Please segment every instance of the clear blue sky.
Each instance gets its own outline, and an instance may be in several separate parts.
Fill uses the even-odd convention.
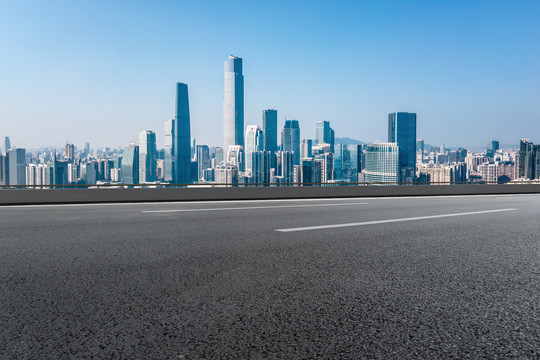
[[[540,143],[540,1],[180,1],[0,1],[0,136],[9,135],[14,146],[31,148],[43,145],[62,145],[69,140],[80,148],[86,140],[93,146],[124,146],[145,128],[156,131],[159,145],[163,144],[163,122],[173,116],[175,81],[189,84],[192,132],[198,143],[222,145],[223,63],[230,53],[244,58],[245,92],[245,124],[260,124],[262,108],[277,108],[281,127],[285,117],[300,120],[302,138],[314,138],[316,121],[329,119],[338,137],[349,136],[363,141],[386,140],[388,112],[409,111],[418,113],[418,136],[433,144],[482,146],[491,139],[516,145],[523,136]]]

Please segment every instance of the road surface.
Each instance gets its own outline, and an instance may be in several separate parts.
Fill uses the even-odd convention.
[[[304,200],[0,207],[0,359],[114,358],[119,359],[308,359],[331,359],[540,358],[540,195],[478,196]]]

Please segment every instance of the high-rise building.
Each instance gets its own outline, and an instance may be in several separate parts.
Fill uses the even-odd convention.
[[[210,164],[209,147],[206,145],[197,145],[197,156],[198,176],[198,180],[203,180],[204,178],[204,170],[210,168]]]
[[[366,163],[364,172],[365,174],[365,181],[369,183],[396,183],[400,181],[400,159],[399,155],[401,148],[395,143],[372,143],[366,147],[365,153]]]
[[[278,135],[277,126],[277,110],[267,109],[263,111],[263,118],[262,125],[263,123],[264,143],[264,150],[274,152],[278,150],[278,143],[277,139]]]
[[[71,161],[74,159],[75,153],[75,149],[74,145],[70,143],[66,143],[65,148],[64,154],[64,158],[69,161]]]
[[[251,182],[255,184],[268,184],[270,181],[271,157],[272,152],[266,151],[254,151],[250,153],[251,161],[250,159],[251,167],[250,175],[251,177]]]
[[[227,158],[226,162],[236,166],[238,171],[243,171],[244,167],[243,166],[244,157],[243,152],[243,146],[237,145],[231,145],[228,150],[227,154]]]
[[[122,159],[122,184],[139,184],[139,147],[135,143],[131,143],[124,151],[124,155]]]
[[[214,172],[215,182],[222,185],[227,186],[236,186],[238,183],[238,169],[236,165],[224,161],[217,165]]]
[[[176,161],[175,154],[175,119],[170,119],[165,122],[164,130],[165,132],[164,155],[164,171],[163,178],[165,182],[174,182],[175,178],[175,165]]]
[[[154,131],[146,130],[139,133],[139,183],[145,183],[157,181],[157,158],[156,137]]]
[[[176,94],[176,110],[175,125],[173,141],[173,145],[175,153],[175,162],[174,166],[175,170],[175,175],[173,178],[173,182],[181,184],[186,184],[191,183],[193,177],[191,173],[191,161],[192,157],[190,143],[191,139],[190,126],[190,116],[189,105],[188,88],[187,84],[181,83],[177,83]]]
[[[416,128],[417,118],[416,113],[397,112],[388,115],[388,143],[396,143],[399,147],[401,181],[414,181],[416,170]]]
[[[26,170],[25,149],[21,148],[10,148],[9,153],[9,185],[25,185],[26,181]]]
[[[244,146],[244,77],[242,73],[242,59],[232,55],[225,61],[224,68],[224,92],[223,117],[224,149],[228,149],[232,145]]]
[[[9,154],[0,154],[0,185],[9,185]]]
[[[359,164],[358,157],[361,153],[359,155],[359,146],[361,150],[361,145],[352,145],[339,144],[335,147],[334,166],[335,179],[354,183],[358,182],[358,173],[362,170],[358,166]]]
[[[489,160],[493,160],[495,155],[496,151],[499,150],[499,141],[491,141],[491,142],[487,144],[487,157],[491,159]]]
[[[259,126],[253,125],[249,125],[246,130],[245,139],[245,171],[253,174],[252,159],[251,153],[257,151],[264,151],[264,141],[263,132]]]
[[[300,129],[298,120],[286,120],[281,136],[281,151],[291,151],[293,154],[293,165],[300,165]]]
[[[83,157],[88,156],[90,152],[90,146],[88,142],[85,142],[83,150]]]
[[[417,138],[416,143],[417,160],[420,164],[423,163],[424,155],[424,140],[422,139],[418,139]]]
[[[303,158],[301,161],[301,166],[300,181],[302,184],[302,186],[311,186],[315,181],[314,182],[315,168],[315,162],[313,158]]]
[[[318,121],[316,126],[316,141],[317,145],[327,143],[325,144],[330,144],[330,152],[334,152],[335,140],[335,134],[334,130],[330,126],[330,121]]]
[[[11,147],[10,142],[9,136],[8,138],[7,136],[4,138],[3,149],[4,154],[8,154]]]
[[[283,177],[283,182],[289,184],[293,182],[294,168],[293,157],[293,153],[290,151],[279,151],[277,155],[278,162],[277,170],[278,176]]]
[[[312,149],[313,146],[312,139],[302,139],[300,147],[300,156],[302,159],[306,158],[310,158],[313,156]]]

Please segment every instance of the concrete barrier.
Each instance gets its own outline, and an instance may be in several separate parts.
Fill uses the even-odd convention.
[[[233,200],[290,199],[313,198],[381,197],[395,196],[474,195],[497,194],[517,194],[540,193],[540,185],[530,184],[520,184],[510,185],[429,185],[407,186],[358,186],[298,187],[263,187],[229,188],[192,187],[188,188],[149,188],[135,189],[131,188],[121,189],[116,188],[102,189],[8,189],[0,190],[0,205],[49,204],[144,202],[190,201]]]

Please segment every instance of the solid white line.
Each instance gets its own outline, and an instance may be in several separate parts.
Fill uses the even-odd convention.
[[[449,217],[462,216],[480,214],[511,211],[517,210],[512,208],[508,209],[502,209],[490,210],[471,212],[457,213],[425,216],[406,218],[392,219],[372,221],[352,223],[325,225],[304,227],[292,228],[281,229],[277,229],[274,231],[285,232],[292,232],[312,230],[335,228],[361,226],[388,223],[431,219]]]
[[[279,208],[287,208],[310,207],[316,207],[339,206],[362,205],[367,205],[370,203],[338,203],[334,204],[315,204],[293,205],[264,206],[239,207],[217,208],[188,209],[175,209],[155,210],[151,210],[141,211],[141,213],[159,213],[182,212],[190,212],[213,211],[236,210],[268,209]]]

